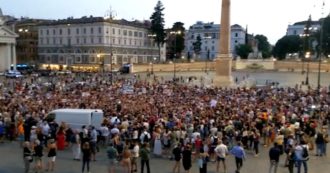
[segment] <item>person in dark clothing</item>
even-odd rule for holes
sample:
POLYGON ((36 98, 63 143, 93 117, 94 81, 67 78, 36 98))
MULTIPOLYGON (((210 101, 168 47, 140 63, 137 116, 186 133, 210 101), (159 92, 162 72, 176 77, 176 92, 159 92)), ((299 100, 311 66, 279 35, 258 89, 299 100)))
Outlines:
POLYGON ((293 148, 290 144, 287 149, 288 150, 287 155, 288 165, 289 173, 294 173, 295 156, 295 153, 293 148))
POLYGON ((207 173, 207 157, 209 157, 208 153, 204 152, 204 149, 202 148, 200 149, 199 160, 199 167, 200 173, 207 173))
POLYGON ((274 143, 274 146, 269 150, 270 166, 269 173, 271 173, 273 168, 274 168, 274 173, 278 172, 277 171, 278 163, 279 163, 279 159, 281 154, 281 150, 279 148, 277 143, 274 143))
POLYGON ((147 169, 147 173, 150 173, 150 168, 149 161, 150 157, 149 159, 150 150, 147 143, 143 143, 145 144, 142 144, 142 147, 140 151, 139 152, 141 159, 141 173, 145 172, 144 171, 144 165, 146 164, 147 169))
POLYGON ((36 140, 35 143, 34 149, 35 165, 35 172, 41 172, 42 170, 42 164, 43 150, 43 146, 41 142, 39 141, 41 140, 36 140))
POLYGON ((173 168, 173 173, 175 173, 176 169, 178 173, 180 172, 180 163, 182 156, 181 144, 179 142, 175 148, 174 148, 172 152, 174 156, 175 164, 173 168))
POLYGON ((89 172, 90 168, 91 152, 92 154, 90 144, 87 142, 85 142, 82 147, 82 152, 83 156, 82 161, 83 162, 82 165, 82 171, 83 173, 85 169, 85 165, 87 168, 87 172, 89 172))
POLYGON ((191 150, 190 145, 186 145, 183 152, 182 153, 182 159, 183 167, 186 172, 187 173, 189 173, 192 166, 192 161, 191 156, 192 158, 192 154, 191 150))
POLYGON ((30 164, 33 160, 32 156, 32 152, 30 142, 26 141, 24 144, 23 152, 23 156, 25 167, 25 173, 28 173, 30 170, 30 164))

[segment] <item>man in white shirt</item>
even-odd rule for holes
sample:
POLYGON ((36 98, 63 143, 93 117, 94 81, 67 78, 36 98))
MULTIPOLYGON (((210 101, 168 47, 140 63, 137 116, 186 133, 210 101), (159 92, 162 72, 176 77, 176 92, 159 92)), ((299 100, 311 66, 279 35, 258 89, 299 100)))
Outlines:
POLYGON ((225 160, 226 156, 228 153, 228 149, 226 145, 224 144, 223 143, 221 139, 220 141, 219 139, 218 144, 215 149, 215 151, 214 149, 216 156, 217 154, 217 164, 216 171, 219 172, 220 164, 221 161, 223 163, 224 171, 225 173, 226 171, 226 164, 225 160))
POLYGON ((140 149, 139 144, 136 140, 134 143, 133 151, 132 149, 132 154, 131 167, 133 172, 137 172, 137 162, 139 155, 139 151, 140 149))
POLYGON ((151 138, 151 136, 149 132, 148 133, 147 128, 145 128, 143 132, 140 136, 140 140, 141 144, 150 142, 151 138))

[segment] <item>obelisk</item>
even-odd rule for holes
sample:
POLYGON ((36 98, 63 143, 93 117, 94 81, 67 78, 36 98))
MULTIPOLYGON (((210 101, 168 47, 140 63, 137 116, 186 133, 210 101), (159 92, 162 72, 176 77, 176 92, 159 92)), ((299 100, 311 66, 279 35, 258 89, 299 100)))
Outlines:
POLYGON ((227 87, 232 85, 231 66, 232 68, 232 56, 230 50, 231 31, 230 18, 230 0, 222 0, 221 17, 220 31, 219 52, 215 64, 215 71, 216 71, 213 82, 215 86, 222 87, 227 87))

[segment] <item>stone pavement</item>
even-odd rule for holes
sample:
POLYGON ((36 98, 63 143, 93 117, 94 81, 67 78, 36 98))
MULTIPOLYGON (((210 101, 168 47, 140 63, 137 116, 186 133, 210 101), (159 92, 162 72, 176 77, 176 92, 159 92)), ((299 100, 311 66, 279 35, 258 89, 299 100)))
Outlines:
MULTIPOLYGON (((0 144, 0 173, 19 173, 24 171, 22 156, 22 150, 19 146, 17 142, 5 142, 4 144, 0 144)), ((268 153, 268 148, 260 147, 261 153, 258 157, 254 157, 254 155, 249 151, 247 151, 247 159, 244 163, 242 168, 241 173, 268 173, 269 166, 268 153)), ((81 167, 82 163, 78 161, 74 161, 72 158, 71 151, 72 150, 68 149, 67 150, 58 152, 55 169, 54 173, 77 173, 81 172, 81 167)), ((322 157, 318 157, 314 156, 314 152, 310 151, 311 158, 308 162, 309 169, 309 173, 330 173, 330 156, 322 157)), ((150 162, 151 168, 151 173, 172 173, 172 167, 174 162, 167 159, 159 158, 152 158, 150 162)), ((105 149, 101 149, 101 151, 97 156, 97 161, 91 163, 91 173, 107 173, 107 168, 106 166, 107 160, 105 152, 105 149)), ((235 167, 235 162, 233 156, 227 157, 228 173, 234 173, 235 167)), ((284 154, 281 158, 281 162, 277 173, 288 173, 288 169, 283 167, 284 159, 284 154)), ((209 162, 208 165, 208 173, 215 173, 216 164, 209 162)), ((193 167, 190 173, 198 173, 197 162, 193 162, 193 167)), ((116 173, 124 173, 124 171, 118 167, 116 173)), ((180 172, 184 172, 182 168, 180 172)), ((330 149, 329 144, 327 149, 330 149)))

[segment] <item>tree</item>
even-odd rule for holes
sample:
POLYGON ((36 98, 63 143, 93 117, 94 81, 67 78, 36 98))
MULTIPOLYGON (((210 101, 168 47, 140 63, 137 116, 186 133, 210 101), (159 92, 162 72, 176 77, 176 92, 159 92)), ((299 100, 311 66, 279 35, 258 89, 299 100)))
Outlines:
POLYGON ((241 45, 237 45, 235 49, 237 54, 238 55, 243 59, 247 59, 250 52, 251 53, 253 51, 251 46, 247 44, 239 44, 241 45))
POLYGON ((193 44, 193 49, 196 55, 199 55, 201 51, 201 46, 202 44, 200 35, 199 34, 196 38, 196 40, 193 44))
POLYGON ((322 36, 322 52, 324 56, 330 55, 330 16, 325 17, 327 18, 320 19, 320 21, 322 24, 322 30, 321 30, 323 35, 321 36, 320 33, 321 35, 320 29, 315 35, 315 36, 317 43, 318 43, 317 48, 319 51, 320 41, 320 40, 322 36))
POLYGON ((150 32, 154 35, 154 39, 157 44, 159 51, 159 60, 161 56, 161 52, 160 50, 161 46, 165 43, 166 34, 164 28, 164 23, 165 23, 163 11, 165 9, 161 1, 158 1, 156 7, 153 9, 155 10, 153 14, 152 14, 150 18, 151 22, 150 32))
POLYGON ((302 52, 302 47, 304 46, 301 46, 303 42, 301 38, 299 36, 295 35, 291 35, 289 36, 285 36, 281 38, 281 39, 277 41, 273 50, 273 55, 278 58, 281 59, 285 59, 287 53, 293 53, 302 52))
MULTIPOLYGON (((179 33, 178 32, 181 34, 175 34, 174 37, 175 37, 174 40, 175 41, 173 49, 173 53, 176 55, 177 55, 181 53, 184 49, 185 47, 184 43, 185 33, 184 23, 180 22, 175 22, 173 25, 172 29, 170 29, 174 32, 175 32, 179 33)), ((174 57, 176 58, 178 56, 174 57)))
POLYGON ((168 51, 167 49, 168 57, 171 58, 175 58, 181 55, 181 53, 184 49, 184 42, 185 32, 184 23, 180 22, 175 22, 170 30, 170 34, 167 41, 168 51))
POLYGON ((258 40, 258 50, 262 52, 262 57, 265 58, 269 58, 271 55, 271 50, 270 52, 271 48, 270 43, 268 41, 267 37, 263 35, 257 35, 256 34, 255 39, 258 40))

